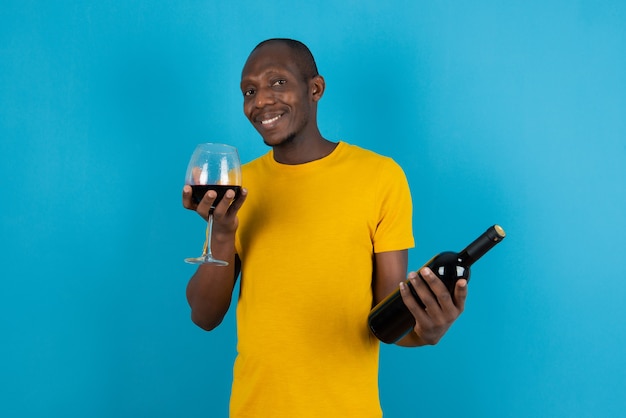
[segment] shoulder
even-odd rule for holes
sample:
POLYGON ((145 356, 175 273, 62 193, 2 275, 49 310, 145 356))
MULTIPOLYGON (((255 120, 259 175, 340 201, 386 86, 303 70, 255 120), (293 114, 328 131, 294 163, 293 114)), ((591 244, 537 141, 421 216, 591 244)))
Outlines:
POLYGON ((378 162, 388 164, 396 164, 392 158, 362 147, 344 142, 342 142, 343 148, 344 153, 352 158, 356 158, 368 161, 374 162, 378 162))
POLYGON ((403 173, 401 166, 391 157, 383 155, 371 150, 363 148, 359 146, 346 143, 343 143, 346 157, 351 160, 372 170, 398 174, 403 173))

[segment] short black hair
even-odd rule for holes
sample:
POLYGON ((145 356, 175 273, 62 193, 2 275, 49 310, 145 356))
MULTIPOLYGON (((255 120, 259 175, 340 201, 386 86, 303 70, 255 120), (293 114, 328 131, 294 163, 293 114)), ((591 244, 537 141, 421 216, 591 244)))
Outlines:
POLYGON ((294 39, 284 38, 273 38, 260 42, 253 50, 253 52, 265 45, 272 43, 280 43, 287 46, 293 51, 296 62, 305 80, 308 80, 318 75, 319 75, 315 60, 309 48, 303 43, 294 39))

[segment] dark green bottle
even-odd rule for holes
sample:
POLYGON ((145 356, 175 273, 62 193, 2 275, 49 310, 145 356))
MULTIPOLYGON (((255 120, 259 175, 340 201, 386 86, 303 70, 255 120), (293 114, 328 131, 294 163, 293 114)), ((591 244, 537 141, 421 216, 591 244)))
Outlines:
MULTIPOLYGON (((500 226, 494 225, 488 229, 479 237, 460 252, 443 252, 437 255, 427 262, 423 267, 429 267, 444 283, 449 291, 453 296, 456 282, 460 279, 465 279, 469 281, 470 273, 470 266, 498 243, 503 240, 506 234, 500 226)), ((387 344, 395 343, 416 326, 414 318, 404 303, 399 289, 389 295, 373 308, 368 317, 368 323, 371 330, 376 337, 387 344)), ((405 283, 420 306, 424 306, 408 279, 405 283)))

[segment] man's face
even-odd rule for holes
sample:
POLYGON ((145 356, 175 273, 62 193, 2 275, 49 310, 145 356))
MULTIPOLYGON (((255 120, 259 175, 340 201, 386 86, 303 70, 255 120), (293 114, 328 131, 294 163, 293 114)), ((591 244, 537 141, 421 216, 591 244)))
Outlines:
POLYGON ((314 117, 313 111, 314 101, 309 94, 309 84, 305 81, 289 47, 279 43, 269 43, 252 52, 242 71, 241 89, 244 96, 244 113, 269 146, 278 146, 296 140, 306 129, 309 123, 314 117))

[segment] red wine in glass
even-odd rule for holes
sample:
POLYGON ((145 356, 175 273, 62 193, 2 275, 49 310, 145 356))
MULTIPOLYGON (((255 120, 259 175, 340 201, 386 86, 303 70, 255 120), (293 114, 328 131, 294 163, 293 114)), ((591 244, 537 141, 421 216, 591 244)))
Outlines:
POLYGON ((209 190, 214 190, 217 194, 212 206, 213 210, 219 203, 221 201, 228 190, 233 190, 235 193, 235 200, 238 198, 241 192, 241 186, 237 185, 191 185, 192 189, 192 197, 195 203, 198 204, 209 190))

